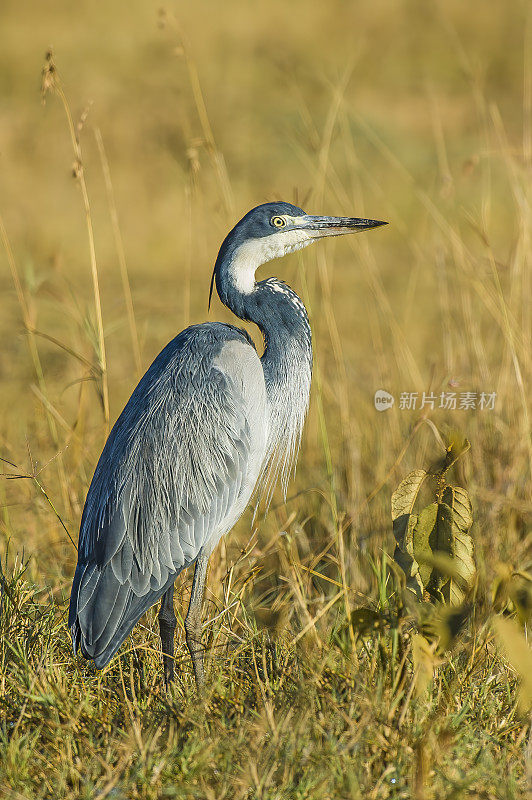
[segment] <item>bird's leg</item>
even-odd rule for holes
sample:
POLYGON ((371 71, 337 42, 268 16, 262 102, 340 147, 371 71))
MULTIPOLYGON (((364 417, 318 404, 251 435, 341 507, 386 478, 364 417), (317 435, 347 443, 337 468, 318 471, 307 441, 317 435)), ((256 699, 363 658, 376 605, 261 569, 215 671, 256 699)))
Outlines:
POLYGON ((209 556, 200 554, 196 562, 190 600, 185 622, 186 641, 192 661, 198 694, 202 694, 204 686, 203 650, 201 641, 202 635, 202 621, 201 617, 204 588, 209 556))
POLYGON ((174 592, 174 583, 167 590, 163 596, 158 617, 159 623, 162 649, 164 676, 165 684, 168 688, 169 683, 173 681, 174 675, 174 635, 177 622, 174 610, 173 598, 174 592))

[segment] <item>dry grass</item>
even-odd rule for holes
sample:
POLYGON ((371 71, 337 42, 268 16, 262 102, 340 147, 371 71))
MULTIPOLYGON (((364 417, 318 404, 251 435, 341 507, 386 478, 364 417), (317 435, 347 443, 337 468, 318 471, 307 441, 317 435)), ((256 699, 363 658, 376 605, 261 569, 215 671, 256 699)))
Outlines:
MULTIPOLYGON (((0 482, 2 548, 0 786, 3 797, 218 798, 519 798, 532 789, 525 684, 519 701, 517 675, 527 661, 519 647, 506 649, 513 667, 495 645, 492 621, 496 613, 526 621, 526 579, 510 576, 531 567, 529 393, 531 330, 532 23, 526 3, 348 3, 184 4, 159 16, 142 0, 104 10, 86 1, 73 13, 70 4, 4 3, 0 125, 0 213, 3 243, 0 453, 11 479, 0 482), (182 326, 205 319, 211 265, 228 226, 251 206, 275 197, 298 202, 311 212, 358 214, 391 221, 384 231, 314 247, 272 268, 299 291, 310 309, 316 352, 312 402, 297 474, 286 505, 279 496, 267 519, 254 528, 248 513, 218 550, 211 568, 205 635, 209 650, 209 698, 205 709, 197 708, 182 630, 178 628, 179 679, 170 697, 160 690, 161 669, 153 611, 102 675, 71 657, 65 614, 76 552, 73 548, 83 501, 106 432, 152 357, 182 326), (454 478, 472 495, 478 578, 467 623, 445 654, 426 649, 416 632, 416 609, 403 607, 401 580, 389 562, 393 547, 389 497, 402 476, 442 455, 432 426, 461 429, 473 446, 454 478), (399 393, 452 391, 497 392, 495 410, 399 409, 399 393), (50 92, 41 106, 37 84, 44 54, 53 44, 65 100, 50 92), (379 612, 378 628, 361 636, 348 615, 361 605, 379 612), (376 413, 372 395, 383 387, 398 398, 392 411, 376 413)), ((181 623, 191 576, 180 578, 177 605, 181 623)), ((211 316, 228 321, 231 316, 215 302, 211 316)))

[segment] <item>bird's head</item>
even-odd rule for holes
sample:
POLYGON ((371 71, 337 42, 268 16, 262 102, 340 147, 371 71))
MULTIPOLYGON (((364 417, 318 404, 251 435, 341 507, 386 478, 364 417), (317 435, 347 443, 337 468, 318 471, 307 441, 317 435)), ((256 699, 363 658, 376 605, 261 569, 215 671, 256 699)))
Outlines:
POLYGON ((237 290, 248 295, 255 287, 255 271, 260 265, 304 247, 320 238, 357 232, 387 224, 385 222, 358 218, 308 215, 300 208, 285 202, 272 202, 255 207, 242 218, 230 232, 224 241, 220 250, 213 275, 213 280, 222 268, 227 271, 226 276, 237 290))

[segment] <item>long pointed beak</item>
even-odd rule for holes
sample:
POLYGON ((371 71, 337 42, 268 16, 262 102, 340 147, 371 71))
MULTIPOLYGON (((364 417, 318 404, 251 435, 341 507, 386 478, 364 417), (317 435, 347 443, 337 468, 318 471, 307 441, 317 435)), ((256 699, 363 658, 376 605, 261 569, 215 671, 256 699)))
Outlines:
POLYGON ((355 233, 364 230, 377 227, 388 224, 387 222, 357 218, 342 217, 322 216, 305 215, 296 218, 295 220, 297 227, 305 230, 313 231, 315 236, 327 236, 340 235, 350 233, 355 233))

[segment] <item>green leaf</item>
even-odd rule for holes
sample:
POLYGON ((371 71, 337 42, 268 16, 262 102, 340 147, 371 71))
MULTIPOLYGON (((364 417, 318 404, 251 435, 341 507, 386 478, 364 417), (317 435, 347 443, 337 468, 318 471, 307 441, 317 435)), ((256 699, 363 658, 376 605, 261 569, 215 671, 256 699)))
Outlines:
POLYGON ((439 604, 433 611, 432 615, 423 621, 421 627, 421 631, 428 640, 437 642, 437 648, 436 652, 442 653, 449 649, 454 643, 457 637, 461 632, 471 613, 472 607, 468 604, 457 606, 439 604))
POLYGON ((442 498, 444 502, 448 504, 453 509, 453 520, 459 530, 467 533, 472 525, 473 519, 471 502, 468 494, 466 490, 460 487, 449 485, 445 487, 442 498))
POLYGON ((392 518, 394 525, 394 533, 401 534, 402 528, 406 529, 408 521, 407 517, 411 514, 421 486, 428 474, 426 470, 419 469, 413 471, 403 479, 392 495, 391 501, 392 513, 392 518))
MULTIPOLYGON (((400 484, 392 496, 392 508, 393 530, 396 541, 394 560, 404 571, 408 588, 421 600, 425 589, 437 600, 457 605, 463 602, 466 590, 475 577, 475 567, 473 553, 473 542, 469 533, 473 521, 471 503, 467 492, 464 488, 444 485, 440 500, 428 505, 417 515, 412 512, 421 487, 428 474, 426 470, 414 470, 400 484)), ((462 438, 449 446, 449 466, 469 448, 469 442, 462 438)))
POLYGON ((351 614, 350 619, 353 630, 359 635, 364 636, 382 629, 383 625, 383 616, 371 608, 365 607, 354 608, 351 614))
POLYGON ((532 708, 532 651, 524 635, 515 622, 507 618, 497 617, 491 621, 499 643, 512 667, 520 677, 520 683, 519 702, 521 710, 524 714, 532 708))
POLYGON ((448 445, 446 453, 444 469, 442 474, 445 474, 456 462, 456 461, 470 449, 470 441, 457 431, 453 431, 446 437, 447 439, 448 445))
POLYGON ((421 600, 423 596, 423 585, 419 573, 419 566, 415 560, 409 554, 405 552, 397 545, 394 554, 394 560, 404 572, 406 577, 406 586, 421 600))
POLYGON ((391 503, 392 509, 393 531, 397 544, 394 555, 394 560, 404 570, 407 580, 407 587, 416 594, 417 598, 422 599, 423 591, 423 586, 419 573, 419 566, 414 556, 413 535, 413 530, 418 521, 417 515, 411 514, 422 484, 427 476, 426 470, 419 469, 412 472, 402 481, 392 495, 391 503))
POLYGON ((433 679, 434 672, 438 664, 434 651, 434 646, 429 644, 425 637, 420 634, 415 633, 412 638, 412 648, 414 672, 416 681, 415 687, 417 696, 423 695, 433 679))
POLYGON ((470 499, 466 490, 460 487, 447 486, 443 493, 443 499, 450 508, 452 513, 452 543, 451 555, 453 559, 456 576, 449 581, 447 600, 454 605, 463 601, 464 594, 463 589, 471 585, 476 575, 476 569, 474 559, 474 544, 469 532, 473 522, 472 508, 470 499))
MULTIPOLYGON (((421 512, 413 532, 413 538, 414 556, 419 565, 419 572, 424 587, 427 587, 432 574, 433 569, 430 562, 432 555, 434 549, 439 549, 434 545, 438 540, 438 531, 439 507, 438 503, 434 502, 424 508, 421 512)), ((439 538, 444 539, 444 533, 440 531, 439 538)))

